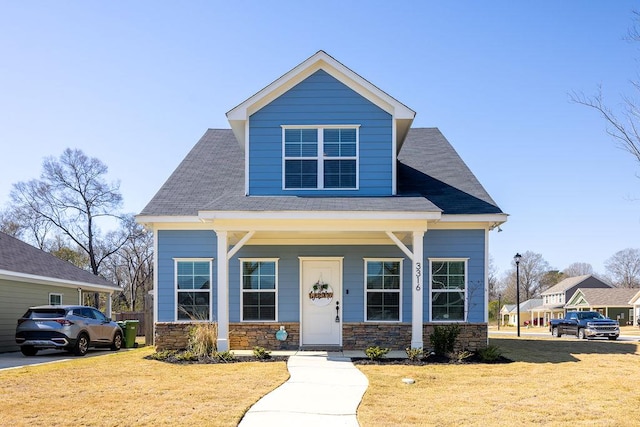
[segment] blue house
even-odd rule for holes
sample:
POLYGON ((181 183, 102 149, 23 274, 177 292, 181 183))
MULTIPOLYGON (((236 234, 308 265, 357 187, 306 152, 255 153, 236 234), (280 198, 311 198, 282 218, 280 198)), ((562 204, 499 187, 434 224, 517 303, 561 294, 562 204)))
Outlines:
POLYGON ((269 349, 364 349, 373 344, 393 348, 429 348, 429 335, 435 325, 459 324, 461 341, 468 350, 487 346, 487 277, 489 232, 508 218, 499 208, 437 128, 410 128, 416 113, 321 50, 227 113, 231 129, 208 129, 136 219, 155 232, 155 335, 157 348, 185 347, 188 330, 194 322, 217 321, 219 350, 249 349, 259 345, 269 349))

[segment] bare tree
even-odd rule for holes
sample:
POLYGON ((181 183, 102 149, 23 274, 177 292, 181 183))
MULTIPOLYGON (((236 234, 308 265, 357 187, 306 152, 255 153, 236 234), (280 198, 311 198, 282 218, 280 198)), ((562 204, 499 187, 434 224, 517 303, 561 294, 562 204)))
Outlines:
POLYGON ((67 247, 76 247, 87 255, 90 272, 99 276, 101 264, 124 244, 125 240, 116 241, 103 238, 98 222, 109 219, 119 221, 118 212, 122 202, 122 197, 119 191, 119 183, 107 183, 105 179, 108 169, 106 165, 96 158, 89 158, 80 150, 66 149, 58 159, 51 157, 46 158, 43 163, 43 170, 39 179, 14 184, 10 196, 13 204, 7 215, 22 226, 21 233, 27 235, 42 248, 50 232, 68 241, 67 247))
MULTIPOLYGON (((634 97, 640 94, 640 82, 636 80, 631 80, 631 94, 623 95, 620 106, 620 111, 616 113, 613 109, 604 102, 602 88, 599 84, 596 94, 592 96, 586 96, 582 93, 575 92, 569 93, 570 101, 595 109, 604 118, 607 125, 607 133, 612 136, 620 148, 630 153, 640 163, 640 106, 634 97)), ((634 24, 628 31, 627 40, 634 42, 640 42, 640 13, 634 10, 634 24)))
POLYGON ((140 225, 136 223, 133 215, 124 216, 123 227, 119 233, 126 239, 125 243, 107 262, 107 277, 124 289, 120 300, 132 311, 145 309, 143 295, 148 291, 152 289, 153 279, 153 236, 140 225))
POLYGON ((574 277, 593 274, 593 268, 591 264, 582 262, 574 262, 564 269, 563 273, 565 277, 574 277))
MULTIPOLYGON (((532 298, 539 297, 542 292, 547 289, 548 284, 545 283, 545 275, 550 271, 550 267, 547 261, 543 259, 542 255, 531 251, 522 252, 522 255, 519 266, 520 288, 520 303, 532 298)), ((516 265, 514 260, 511 261, 512 268, 505 276, 504 281, 506 285, 505 294, 509 300, 515 301, 516 291, 516 265)))
POLYGON ((640 287, 640 249, 629 248, 620 251, 615 254, 605 262, 605 267, 615 286, 623 288, 636 288, 640 287))

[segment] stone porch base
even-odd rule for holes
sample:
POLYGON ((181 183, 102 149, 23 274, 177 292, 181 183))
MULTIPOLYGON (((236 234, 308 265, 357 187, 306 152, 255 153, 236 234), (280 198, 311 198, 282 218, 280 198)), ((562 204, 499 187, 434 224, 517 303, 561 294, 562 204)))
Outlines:
MULTIPOLYGON (((300 334, 299 322, 283 322, 281 323, 230 323, 229 328, 229 345, 231 350, 249 350, 257 346, 263 347, 268 350, 299 350, 300 334), (275 334, 283 325, 289 336, 284 342, 276 339, 275 334)), ((411 323, 406 323, 343 323, 343 341, 342 350, 363 350, 371 346, 377 346, 404 351, 411 344, 411 323)), ((187 347, 189 329, 197 323, 182 323, 160 322, 155 324, 155 343, 158 351, 183 349, 187 347)), ((488 325, 484 323, 461 323, 455 350, 465 350, 474 351, 487 347, 488 337, 488 325)), ((428 338, 435 326, 447 324, 437 323, 424 323, 423 328, 424 346, 425 350, 432 349, 428 338)))

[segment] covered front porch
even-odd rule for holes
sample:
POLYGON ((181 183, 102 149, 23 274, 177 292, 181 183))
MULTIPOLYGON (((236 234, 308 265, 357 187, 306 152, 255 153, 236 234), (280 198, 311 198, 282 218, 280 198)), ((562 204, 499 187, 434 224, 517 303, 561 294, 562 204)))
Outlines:
MULTIPOLYGON (((426 272, 423 264, 424 238, 429 222, 439 218, 439 214, 400 214, 396 212, 384 219, 371 219, 371 214, 342 213, 331 218, 283 219, 267 218, 237 219, 202 216, 205 221, 210 221, 217 236, 217 275, 216 280, 218 336, 217 344, 219 352, 241 347, 272 338, 281 328, 287 332, 287 345, 298 348, 310 343, 315 343, 312 338, 303 339, 310 325, 330 317, 336 339, 327 341, 343 348, 357 348, 367 336, 370 343, 372 337, 385 336, 385 342, 397 341, 399 348, 406 347, 408 342, 414 348, 424 347, 423 306, 423 294, 426 272), (326 256, 300 257, 299 278, 300 284, 299 321, 270 323, 254 322, 230 322, 229 307, 229 269, 229 263, 245 246, 314 246, 318 255, 328 251, 321 249, 345 246, 396 246, 411 263, 411 321, 389 323, 351 322, 345 321, 345 310, 351 310, 342 300, 350 290, 343 288, 342 257, 326 256), (331 296, 326 298, 326 304, 319 299, 313 304, 309 304, 308 292, 303 283, 316 281, 316 277, 331 277, 331 296)), ((323 343, 320 337, 319 346, 323 343)))

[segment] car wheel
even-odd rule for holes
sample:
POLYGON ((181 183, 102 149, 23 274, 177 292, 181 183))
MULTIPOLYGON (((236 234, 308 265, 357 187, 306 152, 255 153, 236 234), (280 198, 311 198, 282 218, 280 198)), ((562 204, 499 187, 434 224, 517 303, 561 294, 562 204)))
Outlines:
POLYGON ((584 328, 579 328, 577 334, 577 338, 580 339, 584 339, 586 338, 584 330, 584 328))
POLYGON ((111 350, 113 351, 117 351, 121 349, 122 347, 122 335, 120 332, 116 332, 111 346, 111 350))
POLYGON ((76 356, 83 356, 87 353, 89 345, 89 338, 87 334, 83 333, 81 333, 78 337, 75 345, 73 351, 76 356))
POLYGON ((21 349, 22 354, 26 356, 34 356, 37 354, 38 350, 32 346, 21 346, 20 351, 21 349))
POLYGON ((553 327, 552 330, 552 336, 555 337, 559 337, 557 338, 561 337, 561 332, 560 334, 557 327, 553 327))

